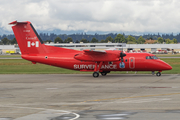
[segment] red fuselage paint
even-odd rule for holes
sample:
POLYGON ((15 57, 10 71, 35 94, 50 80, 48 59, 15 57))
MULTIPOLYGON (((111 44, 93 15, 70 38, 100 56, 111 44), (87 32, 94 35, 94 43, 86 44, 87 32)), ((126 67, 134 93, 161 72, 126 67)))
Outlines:
MULTIPOLYGON (((45 45, 37 33, 32 25, 29 21, 25 22, 20 22, 14 21, 9 24, 13 24, 12 28, 22 54, 22 58, 30 61, 35 64, 36 63, 40 63, 55 66, 73 70, 84 71, 104 72, 117 71, 158 71, 160 72, 164 70, 171 70, 172 68, 170 65, 161 60, 156 58, 153 54, 147 53, 124 53, 127 55, 123 56, 123 55, 120 50, 115 50, 95 51, 87 50, 81 51, 63 48, 45 45), (122 61, 122 55, 123 59, 122 61), (151 58, 153 59, 148 59, 151 58)), ((96 74, 93 76, 97 77, 96 74)))
MULTIPOLYGON (((124 58, 125 68, 120 68, 120 65, 121 61, 116 61, 109 64, 109 62, 104 62, 102 65, 101 70, 106 71, 156 71, 171 70, 172 68, 170 65, 159 59, 146 59, 146 56, 155 56, 149 53, 126 53, 126 55, 124 58)), ((43 54, 32 55, 30 54, 26 55, 22 55, 22 59, 23 58, 30 61, 46 64, 64 68, 69 69, 81 71, 93 71, 95 66, 95 62, 91 62, 81 61, 74 58, 75 55, 80 53, 83 51, 74 51, 76 52, 68 53, 61 53, 51 54, 53 53, 42 55, 43 54)), ((103 59, 102 60, 103 62, 103 59)))

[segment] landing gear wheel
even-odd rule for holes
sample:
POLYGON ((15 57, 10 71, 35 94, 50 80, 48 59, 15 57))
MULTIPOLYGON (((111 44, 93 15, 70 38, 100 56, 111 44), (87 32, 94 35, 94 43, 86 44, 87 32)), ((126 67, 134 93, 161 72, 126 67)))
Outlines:
POLYGON ((157 72, 156 75, 156 76, 160 77, 158 76, 161 76, 161 72, 157 72))
POLYGON ((108 74, 105 72, 101 72, 102 77, 103 76, 106 76, 108 74))
POLYGON ((99 73, 98 72, 94 72, 93 75, 94 79, 95 78, 99 77, 99 73))

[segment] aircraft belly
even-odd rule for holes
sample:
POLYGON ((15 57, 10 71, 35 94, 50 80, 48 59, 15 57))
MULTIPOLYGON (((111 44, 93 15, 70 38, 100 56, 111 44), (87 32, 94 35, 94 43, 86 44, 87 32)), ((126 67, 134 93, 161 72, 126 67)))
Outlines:
MULTIPOLYGON (((73 54, 70 58, 70 56, 63 55, 55 57, 53 55, 49 56, 44 55, 42 56, 35 55, 33 56, 25 55, 21 57, 23 58, 30 61, 40 63, 51 65, 53 66, 65 68, 74 70, 83 71, 81 70, 87 71, 85 70, 93 71, 95 67, 95 62, 89 62, 81 61, 74 59, 73 54)), ((101 67, 101 70, 106 71, 155 71, 159 70, 159 68, 155 66, 159 65, 156 62, 156 64, 149 61, 149 62, 144 61, 136 59, 136 60, 132 57, 131 57, 125 62, 120 62, 122 61, 117 62, 113 62, 112 64, 107 63, 109 62, 104 62, 101 67)))

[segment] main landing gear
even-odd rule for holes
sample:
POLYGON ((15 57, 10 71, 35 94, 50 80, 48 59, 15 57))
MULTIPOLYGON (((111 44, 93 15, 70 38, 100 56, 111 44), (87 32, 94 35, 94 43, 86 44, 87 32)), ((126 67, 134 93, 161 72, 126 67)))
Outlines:
MULTIPOLYGON (((94 72, 93 75, 94 79, 95 78, 99 77, 99 72, 94 72)), ((107 72, 100 72, 102 76, 106 76, 108 72, 109 74, 110 72, 109 71, 107 72)))
POLYGON ((103 63, 104 62, 100 62, 98 66, 98 64, 99 63, 95 62, 95 66, 93 76, 95 78, 99 77, 99 73, 102 65, 103 63))
POLYGON ((99 62, 99 66, 97 62, 96 61, 95 66, 93 76, 95 78, 99 77, 99 73, 101 73, 102 76, 106 76, 108 72, 109 73, 111 72, 109 71, 104 71, 100 70, 102 66, 103 62, 99 62))
POLYGON ((108 74, 105 72, 101 72, 102 77, 103 76, 106 76, 108 74))
POLYGON ((99 72, 94 72, 93 75, 94 79, 95 78, 99 77, 99 72))

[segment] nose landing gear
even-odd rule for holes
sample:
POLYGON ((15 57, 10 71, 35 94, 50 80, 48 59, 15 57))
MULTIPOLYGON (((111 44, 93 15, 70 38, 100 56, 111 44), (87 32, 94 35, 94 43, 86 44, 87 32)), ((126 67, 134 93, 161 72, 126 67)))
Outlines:
POLYGON ((158 76, 161 76, 161 72, 157 72, 156 75, 156 76, 160 77, 158 76))
POLYGON ((156 74, 154 73, 156 72, 152 71, 152 75, 156 74))

